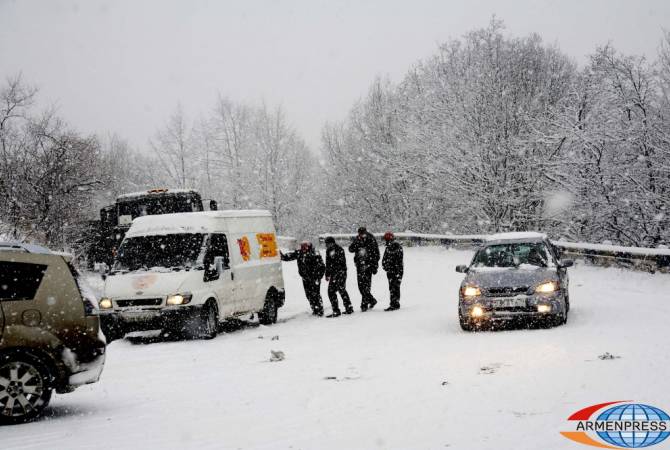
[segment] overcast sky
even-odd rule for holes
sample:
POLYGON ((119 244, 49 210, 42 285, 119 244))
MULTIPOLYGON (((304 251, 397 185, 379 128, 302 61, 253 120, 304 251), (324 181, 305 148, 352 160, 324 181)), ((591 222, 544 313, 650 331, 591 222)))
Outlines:
POLYGON ((596 46, 611 40, 620 51, 654 56, 664 29, 670 28, 670 0, 626 1, 603 0, 517 1, 484 0, 459 2, 442 0, 408 1, 325 1, 311 0, 277 1, 60 0, 26 1, 0 0, 0 78, 22 71, 25 80, 41 87, 41 101, 58 105, 61 115, 81 132, 118 133, 136 147, 145 150, 149 139, 180 102, 191 117, 211 109, 218 92, 237 100, 282 103, 292 123, 314 149, 318 146, 322 123, 344 118, 354 101, 364 95, 372 79, 380 73, 398 81, 413 62, 434 52, 438 43, 488 24, 493 14, 504 21, 511 36, 537 32, 581 63, 596 46))

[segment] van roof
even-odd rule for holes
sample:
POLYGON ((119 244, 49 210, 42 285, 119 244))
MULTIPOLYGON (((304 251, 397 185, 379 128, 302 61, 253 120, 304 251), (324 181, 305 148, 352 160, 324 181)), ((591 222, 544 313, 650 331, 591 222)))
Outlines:
POLYGON ((132 224, 129 230, 126 234, 127 237, 150 235, 172 234, 185 233, 210 233, 216 230, 216 219, 235 218, 272 217, 271 213, 266 210, 224 210, 222 211, 213 211, 151 215, 139 217, 133 220, 132 224))

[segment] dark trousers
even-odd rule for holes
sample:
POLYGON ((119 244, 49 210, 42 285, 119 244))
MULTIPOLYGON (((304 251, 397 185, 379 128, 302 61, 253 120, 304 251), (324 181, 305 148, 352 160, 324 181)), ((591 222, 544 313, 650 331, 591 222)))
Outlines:
POLYGON ((402 278, 402 274, 392 273, 387 272, 387 276, 389 285, 390 301, 390 306, 395 307, 400 307, 400 289, 402 278))
POLYGON ((376 300, 371 293, 372 273, 371 269, 365 269, 357 271, 357 279, 359 290, 361 294, 362 298, 361 303, 361 307, 364 308, 376 304, 376 300))
POLYGON ((346 290, 346 277, 334 277, 330 279, 328 287, 328 296, 331 303, 332 308, 333 312, 340 312, 337 295, 338 291, 340 293, 345 311, 349 311, 353 310, 349 295, 346 290))
POLYGON ((321 279, 313 280, 303 278, 303 285, 305 292, 305 294, 312 310, 313 314, 319 315, 323 315, 323 305, 320 290, 321 279))

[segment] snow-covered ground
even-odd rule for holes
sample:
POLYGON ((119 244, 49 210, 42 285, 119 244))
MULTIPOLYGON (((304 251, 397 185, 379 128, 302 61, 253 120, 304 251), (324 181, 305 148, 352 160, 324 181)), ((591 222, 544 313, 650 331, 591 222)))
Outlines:
MULTIPOLYGON (((100 382, 67 395, 55 395, 46 417, 36 423, 0 428, 0 447, 10 449, 202 448, 385 449, 489 448, 500 449, 576 448, 576 444, 559 435, 571 413, 586 406, 613 400, 634 400, 670 409, 670 356, 666 335, 670 318, 670 276, 580 265, 570 269, 572 310, 568 324, 559 328, 471 333, 461 332, 457 318, 457 291, 462 275, 454 272, 455 265, 469 262, 472 253, 435 248, 407 248, 401 311, 389 313, 381 311, 389 303, 385 280, 380 272, 375 278, 373 292, 381 302, 375 310, 334 319, 311 318, 294 263, 284 265, 288 304, 280 312, 280 323, 270 327, 247 326, 222 334, 212 341, 163 342, 144 337, 115 342, 108 347, 107 363, 100 382), (284 361, 269 362, 271 349, 285 352, 284 361), (621 357, 610 361, 597 358, 605 351, 621 357)), ((348 287, 357 307, 360 300, 351 264, 348 287)))

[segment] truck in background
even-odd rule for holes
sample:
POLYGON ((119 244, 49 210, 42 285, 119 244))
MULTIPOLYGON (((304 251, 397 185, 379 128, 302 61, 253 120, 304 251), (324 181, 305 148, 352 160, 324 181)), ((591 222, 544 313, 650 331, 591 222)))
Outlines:
MULTIPOLYGON (((161 188, 120 195, 116 200, 114 204, 103 207, 100 211, 100 219, 89 222, 87 231, 82 235, 80 246, 83 250, 81 253, 89 268, 93 269, 96 264, 103 264, 110 268, 117 250, 121 243, 133 220, 138 217, 152 215, 206 211, 205 205, 199 191, 192 189, 173 189, 161 188)), ((217 210, 217 201, 210 200, 207 205, 209 210, 217 210)))

